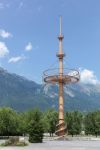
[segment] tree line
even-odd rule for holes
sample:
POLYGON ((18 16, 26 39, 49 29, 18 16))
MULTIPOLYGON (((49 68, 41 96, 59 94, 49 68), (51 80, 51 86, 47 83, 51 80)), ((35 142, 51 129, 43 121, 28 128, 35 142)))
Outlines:
MULTIPOLYGON (((51 109, 48 110, 44 112, 42 112, 38 109, 30 110, 26 112, 17 112, 14 110, 13 109, 4 107, 5 108, 0 108, 0 136, 13 136, 18 135, 16 136, 22 135, 24 136, 29 135, 29 141, 32 142, 42 142, 43 137, 43 133, 49 133, 51 137, 55 133, 56 127, 57 122, 58 124, 58 114, 55 110, 51 109)), ((99 110, 94 112, 83 113, 78 111, 68 112, 65 113, 65 124, 67 127, 67 134, 72 135, 72 136, 81 134, 83 132, 87 135, 94 135, 96 136, 100 135, 100 112, 99 110)))

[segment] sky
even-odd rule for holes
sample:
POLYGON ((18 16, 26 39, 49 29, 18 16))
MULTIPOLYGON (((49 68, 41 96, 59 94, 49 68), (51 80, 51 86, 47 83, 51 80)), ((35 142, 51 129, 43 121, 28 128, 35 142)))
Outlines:
POLYGON ((76 68, 81 71, 82 81, 88 83, 92 83, 94 84, 100 81, 100 0, 0 0, 0 66, 8 70, 9 72, 18 74, 25 77, 38 83, 42 83, 42 79, 43 71, 47 69, 52 68, 58 67, 58 61, 56 57, 56 53, 58 52, 59 48, 59 42, 57 38, 59 34, 59 20, 60 14, 62 17, 62 31, 64 36, 63 45, 63 50, 66 55, 64 62, 65 68, 76 68))

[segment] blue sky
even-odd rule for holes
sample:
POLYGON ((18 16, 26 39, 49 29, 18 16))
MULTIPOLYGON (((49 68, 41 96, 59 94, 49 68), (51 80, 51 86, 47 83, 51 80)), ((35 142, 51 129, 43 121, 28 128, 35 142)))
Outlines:
POLYGON ((56 54, 58 50, 58 45, 59 43, 57 37, 59 34, 59 16, 62 15, 63 23, 63 32, 64 36, 63 45, 63 49, 66 54, 65 62, 64 65, 69 68, 81 68, 84 72, 86 79, 87 77, 85 73, 89 73, 88 74, 90 78, 97 81, 100 80, 100 65, 99 67, 100 61, 100 0, 0 0, 0 65, 9 71, 26 77, 39 83, 42 81, 42 74, 44 70, 49 68, 53 64, 56 62, 57 67, 57 61, 56 54))

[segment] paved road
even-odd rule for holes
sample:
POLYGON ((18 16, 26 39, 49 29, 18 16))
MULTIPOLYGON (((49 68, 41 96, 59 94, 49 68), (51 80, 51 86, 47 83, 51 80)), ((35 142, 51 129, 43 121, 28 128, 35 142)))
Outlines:
POLYGON ((100 141, 47 141, 41 144, 29 144, 29 146, 23 147, 0 147, 0 150, 100 150, 100 141))

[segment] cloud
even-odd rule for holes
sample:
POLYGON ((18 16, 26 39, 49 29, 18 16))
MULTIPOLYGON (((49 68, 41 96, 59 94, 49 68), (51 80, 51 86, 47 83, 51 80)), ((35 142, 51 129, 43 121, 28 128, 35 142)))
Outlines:
POLYGON ((81 76, 81 82, 85 84, 97 84, 99 82, 96 76, 92 70, 84 69, 82 70, 80 70, 81 76))
POLYGON ((6 3, 0 2, 0 10, 4 10, 6 8, 10 8, 10 3, 6 3))
POLYGON ((0 3, 0 9, 4 9, 4 4, 2 3, 0 3))
POLYGON ((16 63, 25 59, 27 58, 24 56, 18 56, 16 57, 11 57, 8 62, 9 63, 16 63))
POLYGON ((21 9, 24 5, 23 1, 22 3, 21 1, 19 4, 19 7, 17 8, 21 9))
POLYGON ((8 38, 13 36, 12 35, 11 33, 4 30, 5 29, 0 29, 0 37, 4 38, 8 38))
POLYGON ((30 42, 26 45, 25 50, 27 51, 31 51, 33 48, 32 43, 30 42))
POLYGON ((5 43, 4 42, 0 42, 0 57, 5 57, 8 53, 9 55, 9 51, 5 43))
POLYGON ((37 12, 41 12, 43 8, 42 6, 38 6, 37 10, 39 11, 37 12))

